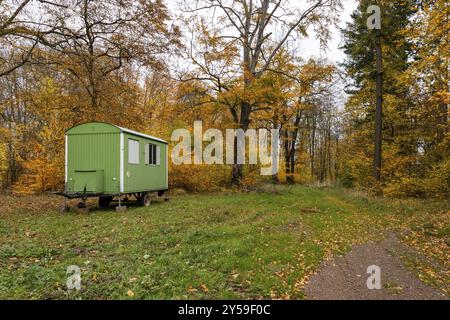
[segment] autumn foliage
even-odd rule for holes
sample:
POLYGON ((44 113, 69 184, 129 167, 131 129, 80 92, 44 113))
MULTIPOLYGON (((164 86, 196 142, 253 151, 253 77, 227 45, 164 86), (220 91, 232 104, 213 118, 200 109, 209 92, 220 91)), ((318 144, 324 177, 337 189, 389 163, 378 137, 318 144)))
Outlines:
POLYGON ((272 177, 260 177, 253 166, 197 165, 169 165, 170 187, 196 192, 217 191, 232 186, 248 191, 262 183, 306 183, 335 184, 368 190, 382 189, 385 195, 447 198, 450 191, 450 140, 448 115, 449 8, 446 1, 376 1, 383 9, 383 46, 385 73, 382 182, 378 184, 372 177, 375 91, 373 37, 365 26, 367 1, 360 1, 351 23, 343 31, 343 49, 348 57, 342 66, 325 59, 305 59, 298 53, 303 40, 313 27, 324 44, 329 38, 329 25, 336 21, 333 9, 340 8, 340 1, 312 1, 312 11, 303 17, 296 16, 294 9, 288 6, 283 9, 292 21, 276 34, 268 31, 276 27, 277 12, 271 1, 261 1, 260 7, 245 7, 246 1, 236 2, 233 11, 219 1, 213 1, 217 16, 213 22, 207 5, 204 14, 197 14, 192 5, 197 2, 184 1, 181 19, 176 21, 163 1, 121 1, 109 0, 72 7, 70 1, 62 1, 60 6, 44 2, 37 4, 49 20, 40 25, 23 22, 32 9, 26 0, 23 9, 10 1, 0 3, 0 45, 5 48, 0 54, 0 184, 3 191, 19 194, 38 193, 62 189, 64 177, 64 131, 77 124, 96 120, 115 124, 170 140, 172 131, 178 128, 192 129, 194 121, 202 120, 205 128, 263 128, 280 130, 280 172, 272 177), (69 17, 79 22, 84 28, 64 23, 69 17), (296 28, 286 28, 297 23, 296 28))

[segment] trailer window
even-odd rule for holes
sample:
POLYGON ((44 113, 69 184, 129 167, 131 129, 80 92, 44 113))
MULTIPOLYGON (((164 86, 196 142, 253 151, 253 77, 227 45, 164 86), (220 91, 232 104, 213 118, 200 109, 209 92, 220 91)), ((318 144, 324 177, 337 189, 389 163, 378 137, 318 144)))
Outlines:
POLYGON ((146 144, 145 149, 145 163, 151 165, 159 165, 159 146, 158 146, 154 144, 146 144))
POLYGON ((128 139, 128 163, 131 164, 139 164, 139 141, 131 139, 128 139))

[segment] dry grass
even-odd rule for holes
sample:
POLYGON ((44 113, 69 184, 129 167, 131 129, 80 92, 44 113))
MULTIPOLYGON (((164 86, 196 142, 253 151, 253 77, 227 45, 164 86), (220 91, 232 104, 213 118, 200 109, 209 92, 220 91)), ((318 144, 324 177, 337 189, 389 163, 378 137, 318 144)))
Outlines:
MULTIPOLYGON (((44 214, 50 211, 56 211, 60 209, 64 202, 64 197, 51 194, 43 194, 41 195, 26 195, 22 196, 0 195, 0 215, 19 214, 23 212, 35 214, 44 214)), ((76 199, 72 199, 67 202, 70 206, 74 207, 80 201, 76 199)), ((95 205, 98 201, 95 199, 90 199, 86 202, 91 205, 95 205)))

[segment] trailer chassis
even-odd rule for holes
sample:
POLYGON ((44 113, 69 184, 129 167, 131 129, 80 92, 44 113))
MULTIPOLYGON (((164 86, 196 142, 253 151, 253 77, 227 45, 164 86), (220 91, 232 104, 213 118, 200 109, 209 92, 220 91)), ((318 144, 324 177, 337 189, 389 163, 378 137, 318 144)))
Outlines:
POLYGON ((169 199, 167 195, 168 189, 164 189, 160 190, 154 190, 137 192, 125 193, 104 193, 82 192, 57 192, 53 193, 64 197, 64 203, 61 209, 62 212, 68 212, 70 208, 67 204, 67 200, 78 199, 82 199, 77 205, 77 209, 83 209, 87 208, 86 203, 87 198, 99 198, 99 207, 104 208, 108 207, 110 202, 114 201, 114 198, 116 198, 118 202, 118 211, 121 211, 123 207, 122 205, 122 201, 127 202, 129 201, 129 197, 132 196, 135 198, 135 202, 137 202, 142 206, 149 206, 151 202, 150 197, 151 193, 157 193, 160 198, 166 193, 164 200, 168 201, 169 199))

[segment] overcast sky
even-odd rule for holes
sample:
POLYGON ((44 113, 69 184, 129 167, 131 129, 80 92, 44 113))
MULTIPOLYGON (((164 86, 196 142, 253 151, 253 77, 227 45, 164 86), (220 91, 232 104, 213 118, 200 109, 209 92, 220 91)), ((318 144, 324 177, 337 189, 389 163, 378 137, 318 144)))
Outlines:
MULTIPOLYGON (((341 34, 338 28, 332 27, 332 38, 328 45, 326 52, 321 51, 320 44, 318 40, 314 39, 314 35, 311 35, 308 39, 302 40, 303 47, 305 48, 302 53, 305 58, 312 56, 321 57, 326 57, 330 60, 336 62, 342 62, 345 58, 345 54, 338 48, 341 44, 341 34)), ((351 21, 351 17, 350 16, 353 11, 357 9, 357 0, 343 0, 344 10, 341 14, 339 27, 341 28, 345 27, 346 23, 351 21)))
MULTIPOLYGON (((309 38, 300 40, 299 46, 301 49, 300 54, 305 60, 312 56, 326 58, 333 62, 342 62, 345 58, 345 54, 339 48, 341 41, 341 35, 338 28, 332 27, 332 40, 328 43, 328 47, 325 52, 320 46, 319 40, 316 40, 314 34, 310 32, 309 38)), ((350 15, 357 7, 357 0, 343 0, 344 9, 341 13, 340 20, 340 27, 344 27, 346 23, 350 21, 350 15)), ((166 0, 170 9, 175 17, 178 11, 177 0, 166 0)), ((298 1, 300 0, 293 0, 298 1)))

